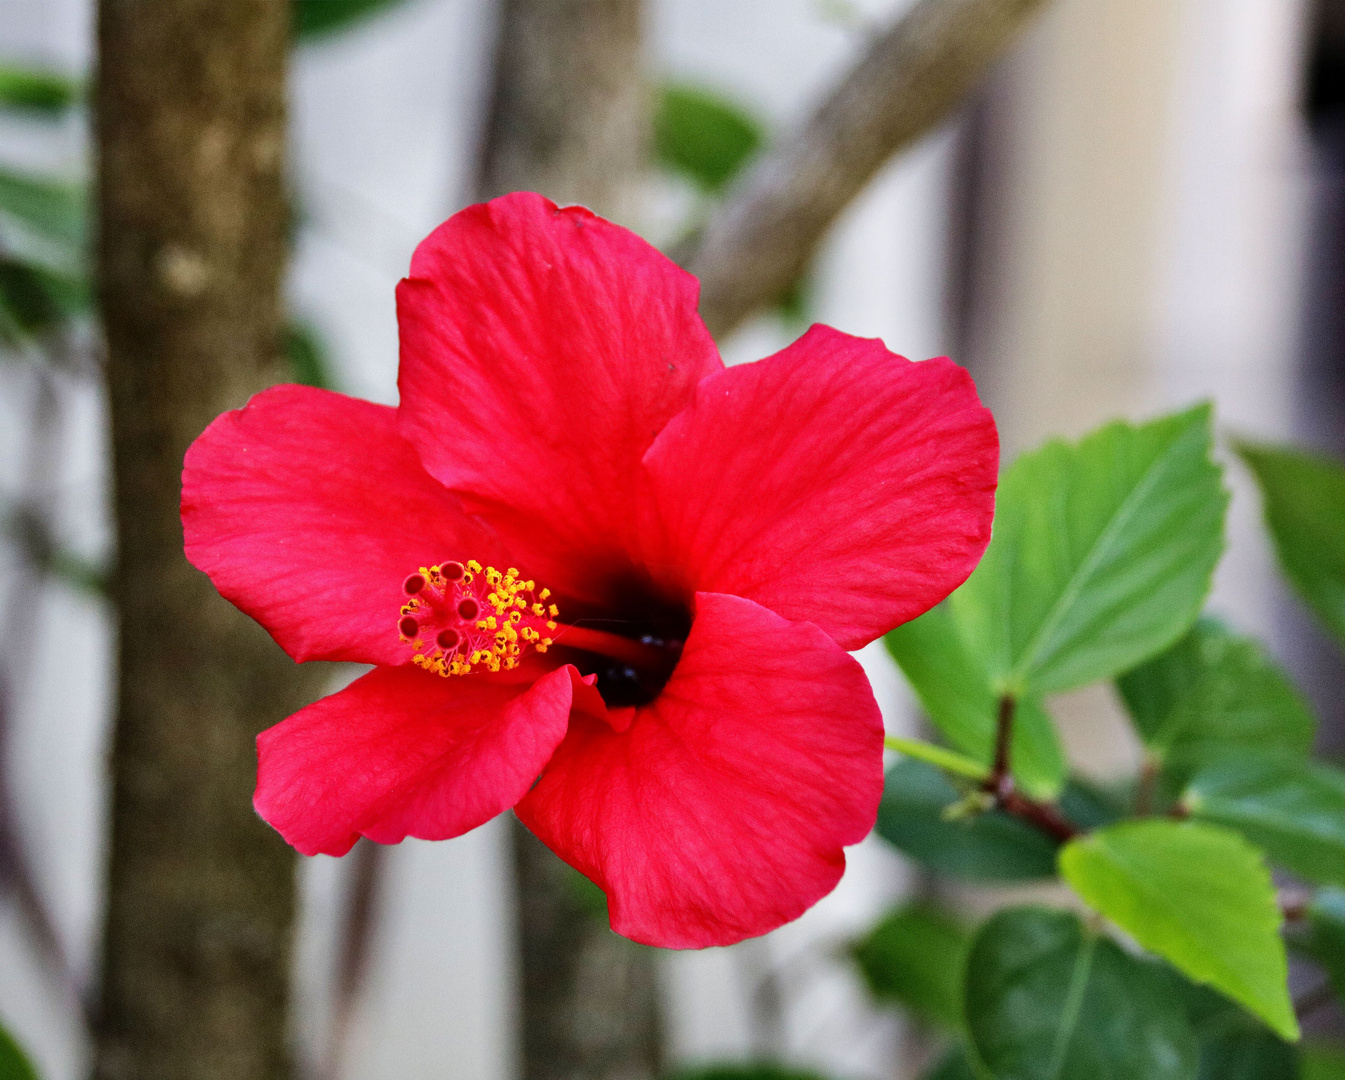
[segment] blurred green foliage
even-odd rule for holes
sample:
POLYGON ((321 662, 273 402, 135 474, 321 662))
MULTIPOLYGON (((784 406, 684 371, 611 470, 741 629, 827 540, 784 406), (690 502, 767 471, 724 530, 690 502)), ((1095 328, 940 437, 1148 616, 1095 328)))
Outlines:
POLYGON ((78 83, 52 71, 0 63, 0 108, 35 114, 43 118, 58 118, 79 100, 80 92, 78 83))
POLYGON ((671 84, 662 89, 654 116, 654 144, 657 160, 667 168, 686 177, 708 192, 719 192, 761 148, 765 141, 763 127, 749 112, 718 93, 694 86, 671 84))
POLYGON ((1262 493, 1265 519, 1281 565, 1290 581, 1345 649, 1345 465, 1326 457, 1289 448, 1241 443, 1238 452, 1254 473, 1262 493))
POLYGON ((16 1041, 3 1025, 0 1025, 0 1080, 39 1080, 37 1071, 16 1041))
POLYGON ((353 28, 365 20, 405 2, 405 0, 291 0, 292 24, 295 37, 303 43, 353 28))
POLYGON ((317 330, 308 323, 295 321, 290 323, 285 329, 285 351, 295 382, 321 389, 335 389, 327 347, 317 330))
POLYGON ((926 904, 910 904, 891 911, 866 936, 852 945, 853 958, 876 1000, 904 1005, 917 1015, 955 1031, 962 1026, 963 968, 970 935, 962 924, 943 911, 926 904))

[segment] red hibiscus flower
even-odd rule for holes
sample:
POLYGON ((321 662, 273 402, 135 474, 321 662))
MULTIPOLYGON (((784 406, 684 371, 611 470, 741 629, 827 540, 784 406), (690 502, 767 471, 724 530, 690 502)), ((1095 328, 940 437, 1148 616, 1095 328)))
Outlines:
POLYGON ((636 236, 579 208, 559 209, 538 195, 516 194, 459 212, 421 244, 398 291, 401 405, 394 409, 307 387, 278 386, 212 423, 186 454, 182 508, 187 557, 294 658, 373 663, 375 670, 260 735, 256 810, 302 853, 343 854, 361 834, 381 843, 459 836, 512 806, 529 829, 608 894, 612 928, 635 941, 676 948, 721 945, 766 932, 796 917, 833 888, 844 870, 844 850, 871 830, 882 785, 880 712, 852 651, 941 600, 971 573, 989 538, 998 456, 996 429, 965 371, 943 358, 913 364, 872 341, 816 325, 789 348, 756 363, 726 369, 696 312, 697 282, 636 236))

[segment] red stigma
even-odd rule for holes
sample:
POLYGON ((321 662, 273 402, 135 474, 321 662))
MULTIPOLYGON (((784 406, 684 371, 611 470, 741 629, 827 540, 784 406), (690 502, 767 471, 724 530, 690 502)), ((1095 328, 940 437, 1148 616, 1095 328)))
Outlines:
POLYGON ((414 664, 441 676, 464 675, 476 671, 495 672, 517 668, 525 651, 544 653, 553 643, 551 633, 558 629, 556 604, 546 603, 550 590, 536 590, 535 581, 521 579, 518 570, 512 567, 503 572, 474 560, 449 560, 437 565, 422 568, 404 580, 406 598, 400 606, 397 625, 404 643, 412 646, 414 664))

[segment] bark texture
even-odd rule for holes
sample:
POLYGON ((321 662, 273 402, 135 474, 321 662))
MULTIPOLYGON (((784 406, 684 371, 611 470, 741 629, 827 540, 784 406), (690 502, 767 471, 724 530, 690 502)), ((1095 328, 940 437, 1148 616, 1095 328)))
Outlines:
POLYGON ((662 1037, 654 950, 619 937, 609 929, 601 892, 553 854, 515 818, 511 821, 515 867, 517 930, 520 949, 522 1080, 650 1080, 660 1074, 662 1037))
POLYGON ((284 184, 285 77, 290 11, 285 0, 101 0, 98 13, 99 285, 107 340, 118 548, 114 595, 120 611, 119 688, 112 754, 112 830, 95 1074, 101 1080, 274 1080, 289 1075, 286 1024, 295 863, 291 850, 252 811, 256 733, 304 703, 321 671, 300 673, 257 625, 230 606, 184 558, 178 506, 183 452, 216 415, 287 374, 280 351, 281 277, 286 252, 284 184))
MULTIPOLYGON (((506 0, 501 4, 493 99, 484 144, 478 195, 484 199, 515 190, 536 190, 561 204, 580 203, 609 218, 632 225, 648 143, 648 96, 642 76, 642 5, 640 0, 506 0)), ((512 822, 521 985, 522 1080, 646 1080, 658 1074, 661 1055, 661 1030, 653 951, 618 937, 609 930, 599 893, 541 844, 516 819, 512 822)))
POLYGON ((831 224, 893 154, 925 134, 955 109, 1045 0, 922 0, 904 17, 875 39, 859 63, 846 75, 798 133, 768 153, 736 184, 682 261, 702 281, 700 311, 712 333, 721 337, 754 311, 781 298, 808 265, 831 224))
POLYGON ((630 225, 637 211, 639 181, 646 162, 649 122, 648 91, 642 72, 642 0, 501 0, 493 95, 484 141, 479 193, 484 199, 516 190, 536 190, 562 205, 580 203, 607 217, 630 225))

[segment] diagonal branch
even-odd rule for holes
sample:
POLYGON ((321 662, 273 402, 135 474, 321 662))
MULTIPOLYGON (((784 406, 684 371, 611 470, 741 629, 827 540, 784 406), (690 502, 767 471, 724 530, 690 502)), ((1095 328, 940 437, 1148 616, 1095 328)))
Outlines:
POLYGON ((781 297, 805 269, 831 224, 892 155, 926 134, 958 106, 1045 0, 920 0, 910 12, 874 40, 867 53, 833 91, 796 136, 780 144, 747 172, 709 221, 693 251, 680 260, 702 281, 700 312, 714 335, 726 334, 754 310, 781 297))

